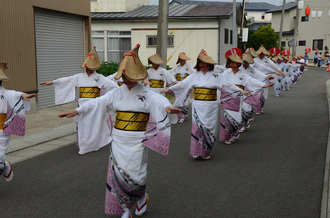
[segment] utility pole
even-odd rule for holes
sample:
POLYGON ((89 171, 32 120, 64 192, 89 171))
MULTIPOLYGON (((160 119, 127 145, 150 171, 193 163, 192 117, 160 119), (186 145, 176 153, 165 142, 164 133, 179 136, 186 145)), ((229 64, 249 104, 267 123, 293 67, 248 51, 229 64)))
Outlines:
POLYGON ((280 26, 279 39, 278 48, 281 49, 282 34, 283 28, 283 24, 285 9, 285 2, 287 1, 283 0, 282 10, 281 19, 280 26))
POLYGON ((169 4, 168 0, 159 0, 158 20, 157 42, 157 48, 156 53, 161 55, 163 62, 162 67, 166 68, 167 56, 167 48, 168 28, 168 20, 169 4))
POLYGON ((295 56, 296 54, 297 39, 298 31, 298 27, 299 21, 300 11, 298 7, 298 1, 297 3, 296 16, 295 20, 294 35, 294 42, 292 50, 292 56, 295 56))
POLYGON ((237 28, 236 13, 236 0, 233 0, 233 47, 237 47, 237 28))

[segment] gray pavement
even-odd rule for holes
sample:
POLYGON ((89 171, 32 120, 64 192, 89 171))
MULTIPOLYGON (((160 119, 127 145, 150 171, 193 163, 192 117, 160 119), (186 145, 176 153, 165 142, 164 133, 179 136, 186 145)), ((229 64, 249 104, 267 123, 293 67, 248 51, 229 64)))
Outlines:
MULTIPOLYGON (((28 112, 26 117, 27 123, 26 137, 12 137, 7 154, 7 159, 11 161, 15 166, 15 164, 23 161, 72 144, 76 142, 76 135, 75 133, 76 129, 72 119, 63 118, 65 119, 57 118, 57 115, 62 112, 74 109, 76 106, 76 102, 44 109, 33 112, 28 112)), ((320 213, 322 218, 330 217, 330 206, 329 191, 330 183, 329 178, 330 146, 330 135, 329 133, 328 145, 326 151, 326 161, 325 165, 324 176, 321 211, 320 213)), ((328 103, 330 106, 330 79, 326 83, 326 87, 328 103)), ((270 119, 275 118, 270 116, 268 118, 270 119)), ((310 68, 310 72, 315 69, 310 68)), ((262 119, 263 119, 268 115, 264 115, 262 119)), ((240 139, 243 144, 244 139, 240 139)), ((184 177, 182 183, 185 180, 184 177)))

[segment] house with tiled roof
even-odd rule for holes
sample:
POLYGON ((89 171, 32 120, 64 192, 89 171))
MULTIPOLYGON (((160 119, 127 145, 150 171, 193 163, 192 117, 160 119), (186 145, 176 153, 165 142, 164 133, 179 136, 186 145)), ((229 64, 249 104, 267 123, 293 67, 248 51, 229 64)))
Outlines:
MULTIPOLYGON (((167 55, 174 57, 168 61, 168 65, 172 67, 175 65, 178 53, 183 51, 192 59, 189 64, 194 64, 201 49, 205 49, 212 58, 221 64, 225 64, 225 59, 224 55, 227 50, 233 47, 233 32, 232 28, 233 18, 233 8, 231 3, 220 4, 169 5, 169 11, 168 34, 168 46, 167 55)), ((141 45, 139 52, 140 60, 147 65, 147 58, 151 55, 156 53, 157 39, 158 6, 149 5, 143 6, 128 12, 92 12, 91 17, 92 21, 92 44, 97 47, 98 53, 102 61, 115 62, 120 62, 123 53, 129 50, 138 43, 141 45)), ((242 19, 242 7, 238 4, 236 13, 238 25, 242 19)))

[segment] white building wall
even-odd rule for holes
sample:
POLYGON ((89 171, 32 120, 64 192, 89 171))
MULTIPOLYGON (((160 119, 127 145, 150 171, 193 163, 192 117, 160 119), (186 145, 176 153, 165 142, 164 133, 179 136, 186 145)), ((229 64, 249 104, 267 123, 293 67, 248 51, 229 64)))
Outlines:
POLYGON ((91 12, 126 12, 135 9, 144 5, 148 5, 149 4, 149 0, 97 0, 91 2, 91 12))
MULTIPOLYGON (((192 59, 186 63, 193 65, 196 61, 198 55, 201 49, 205 49, 210 56, 216 61, 218 60, 218 23, 214 21, 200 21, 188 20, 190 21, 178 22, 169 22, 169 35, 174 35, 174 47, 168 47, 167 57, 172 56, 168 63, 169 67, 174 67, 178 57, 179 52, 184 52, 192 59)), ((133 48, 138 42, 141 46, 139 50, 139 56, 143 64, 147 66, 147 61, 148 57, 156 53, 156 47, 147 47, 147 35, 157 35, 157 22, 140 21, 136 22, 132 21, 130 22, 122 21, 118 22, 102 21, 92 21, 92 31, 131 31, 131 43, 133 48)), ((223 54, 223 60, 224 58, 224 53, 230 48, 226 49, 223 54)))
MULTIPOLYGON (((313 40, 319 39, 323 39, 323 46, 322 53, 326 52, 325 51, 325 46, 330 47, 330 18, 329 14, 330 6, 330 1, 322 2, 315 1, 311 0, 304 0, 304 8, 300 11, 299 18, 298 31, 296 43, 297 43, 296 52, 297 55, 304 55, 305 49, 307 48, 311 48, 313 52, 309 53, 309 58, 312 59, 314 54, 313 47, 313 40), (301 22, 301 17, 305 16, 305 7, 310 7, 311 11, 322 11, 322 18, 317 18, 319 17, 313 18, 310 14, 309 21, 301 22), (299 41, 306 41, 306 45, 303 46, 299 46, 299 41)), ((283 31, 289 31, 294 29, 294 18, 296 15, 296 8, 286 12, 284 18, 283 31)), ((272 28, 276 31, 274 32, 279 32, 280 25, 281 13, 274 13, 272 17, 272 28)), ((288 41, 294 38, 294 34, 290 35, 286 35, 282 36, 282 41, 288 41)), ((285 49, 289 49, 287 45, 285 49)), ((292 52, 292 47, 290 49, 292 52)))
POLYGON ((252 12, 248 11, 247 13, 246 11, 246 19, 253 19, 254 21, 255 22, 260 23, 264 22, 266 23, 270 23, 272 19, 272 14, 270 13, 265 14, 265 12, 252 12), (264 14, 264 19, 262 19, 262 17, 264 14))

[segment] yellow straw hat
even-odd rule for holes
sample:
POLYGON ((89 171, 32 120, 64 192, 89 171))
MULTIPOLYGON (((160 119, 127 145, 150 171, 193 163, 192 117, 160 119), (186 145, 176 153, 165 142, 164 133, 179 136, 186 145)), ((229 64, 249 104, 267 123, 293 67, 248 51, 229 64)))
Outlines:
POLYGON ((227 59, 226 66, 226 68, 230 68, 230 67, 229 63, 230 64, 229 60, 237 63, 243 64, 242 57, 242 53, 241 49, 237 48, 231 48, 233 49, 229 49, 225 54, 225 58, 227 59))
POLYGON ((164 62, 163 61, 160 54, 155 54, 151 56, 148 58, 148 65, 153 64, 151 63, 158 65, 160 65, 164 62))
POLYGON ((8 78, 5 72, 5 71, 7 68, 6 66, 8 65, 4 62, 0 62, 0 81, 4 80, 8 80, 8 78))
POLYGON ((249 64, 253 64, 254 62, 253 57, 249 52, 245 52, 243 55, 243 60, 242 58, 243 62, 245 62, 249 64))
POLYGON ((192 59, 187 56, 186 55, 184 52, 180 52, 178 56, 178 58, 176 64, 178 64, 180 59, 182 60, 186 60, 184 61, 189 60, 190 60, 192 59))
POLYGON ((264 47, 262 44, 259 49, 256 53, 259 55, 262 53, 266 55, 270 54, 269 53, 264 47))
POLYGON ((148 74, 148 73, 146 69, 140 60, 138 55, 138 51, 140 46, 138 43, 132 50, 125 53, 121 62, 117 73, 115 77, 116 81, 117 80, 122 77, 123 73, 127 79, 131 81, 137 82, 138 81, 142 81, 147 78, 148 74))
POLYGON ((258 55, 255 50, 255 49, 251 47, 252 48, 249 48, 245 51, 248 52, 249 52, 253 58, 259 57, 258 56, 258 55))
POLYGON ((86 58, 85 59, 81 67, 82 68, 86 67, 87 68, 92 70, 96 70, 96 69, 100 68, 101 64, 96 50, 96 47, 94 47, 90 52, 86 58))
POLYGON ((201 62, 202 60, 202 62, 214 65, 218 64, 207 54, 207 52, 203 49, 202 49, 197 58, 197 63, 199 59, 201 62))

